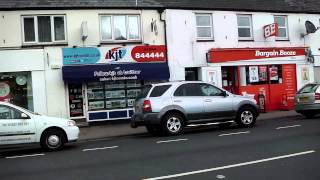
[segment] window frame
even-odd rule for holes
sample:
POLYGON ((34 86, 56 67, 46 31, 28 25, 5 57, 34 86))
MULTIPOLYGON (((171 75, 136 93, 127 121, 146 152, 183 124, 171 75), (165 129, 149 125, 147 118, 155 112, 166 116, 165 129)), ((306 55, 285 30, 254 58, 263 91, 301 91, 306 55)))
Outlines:
POLYGON ((285 21, 285 26, 280 26, 278 23, 278 28, 280 32, 280 29, 285 29, 286 31, 286 37, 282 37, 278 36, 275 37, 276 40, 289 40, 289 36, 288 23, 288 16, 284 15, 274 15, 274 22, 276 23, 275 19, 277 18, 275 17, 284 17, 285 21))
POLYGON ((213 17, 212 13, 195 13, 196 27, 196 36, 197 40, 214 40, 214 36, 213 21, 213 17), (210 25, 208 26, 201 26, 197 25, 197 16, 209 16, 210 18, 210 25), (198 34, 198 28, 202 28, 200 27, 204 27, 206 28, 210 27, 210 31, 211 35, 210 37, 199 37, 198 34))
POLYGON ((252 15, 250 14, 237 14, 237 26, 238 38, 240 41, 243 40, 254 40, 253 31, 253 26, 252 15), (239 26, 238 17, 248 17, 249 19, 250 26, 239 26), (249 28, 250 30, 250 37, 240 37, 239 34, 239 28, 243 28, 241 29, 247 28, 245 29, 249 28))
POLYGON ((62 14, 49 15, 45 14, 40 14, 42 15, 23 15, 21 16, 22 32, 22 41, 24 45, 43 44, 59 44, 66 43, 67 41, 67 34, 66 19, 66 15, 62 14), (51 29, 50 27, 51 35, 51 41, 49 42, 39 42, 38 23, 38 17, 40 17, 41 16, 48 16, 50 17, 50 21, 51 29), (33 18, 34 22, 34 32, 35 40, 33 41, 25 41, 25 34, 24 19, 27 18, 33 18), (54 18, 57 17, 63 17, 64 23, 64 40, 55 40, 55 35, 54 18))
POLYGON ((142 30, 141 15, 139 14, 100 14, 99 17, 99 28, 100 42, 103 43, 107 43, 124 42, 141 42, 142 40, 142 30), (114 34, 114 16, 125 16, 126 35, 126 40, 116 40, 114 34), (129 33, 130 35, 129 26, 129 17, 138 17, 138 32, 139 38, 137 39, 129 39, 129 33), (103 25, 102 24, 102 18, 105 17, 110 17, 111 31, 111 39, 103 39, 102 32, 103 25))

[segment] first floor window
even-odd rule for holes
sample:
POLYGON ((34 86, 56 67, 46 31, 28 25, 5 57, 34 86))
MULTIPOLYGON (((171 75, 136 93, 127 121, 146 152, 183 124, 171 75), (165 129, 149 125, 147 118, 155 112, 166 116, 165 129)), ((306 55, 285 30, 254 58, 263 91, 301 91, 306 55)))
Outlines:
POLYGON ((251 15, 238 15, 237 18, 238 30, 238 34, 239 40, 251 40, 253 39, 252 30, 252 19, 251 15))
POLYGON ((199 40, 208 39, 213 39, 213 34, 212 19, 212 15, 210 14, 196 14, 196 19, 197 33, 197 37, 199 40))
POLYGON ((101 40, 104 41, 134 41, 141 40, 140 31, 140 16, 138 15, 102 15, 100 19, 100 24, 101 40))
POLYGON ((274 16, 274 20, 278 25, 279 33, 278 31, 278 36, 275 38, 278 40, 287 40, 289 39, 288 35, 287 16, 274 16))
POLYGON ((22 17, 23 25, 23 38, 24 43, 43 43, 62 42, 66 41, 66 33, 65 20, 65 16, 61 15, 40 15, 38 16, 24 16, 22 17))

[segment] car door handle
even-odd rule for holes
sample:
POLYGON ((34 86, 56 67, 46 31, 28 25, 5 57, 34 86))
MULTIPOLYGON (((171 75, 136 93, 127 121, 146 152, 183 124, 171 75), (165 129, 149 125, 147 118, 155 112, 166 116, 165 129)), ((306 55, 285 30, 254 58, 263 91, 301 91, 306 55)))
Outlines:
POLYGON ((182 100, 174 100, 174 102, 182 102, 182 100))
POLYGON ((205 102, 212 102, 212 100, 210 99, 206 99, 205 102))

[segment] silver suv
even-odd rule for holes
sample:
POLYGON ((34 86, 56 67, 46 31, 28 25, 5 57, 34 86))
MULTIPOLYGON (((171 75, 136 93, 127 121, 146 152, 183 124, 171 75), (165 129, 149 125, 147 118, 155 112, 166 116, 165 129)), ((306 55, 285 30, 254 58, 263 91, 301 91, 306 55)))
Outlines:
POLYGON ((145 86, 140 94, 137 98, 135 104, 135 112, 131 120, 131 127, 135 128, 139 126, 145 126, 149 133, 156 134, 165 133, 169 135, 175 135, 181 133, 185 125, 209 122, 216 122, 221 123, 221 126, 227 126, 231 124, 230 121, 233 120, 242 127, 252 127, 255 123, 256 119, 259 114, 257 103, 254 99, 248 97, 235 95, 230 93, 211 84, 199 81, 182 81, 180 82, 173 82, 154 84, 145 86))

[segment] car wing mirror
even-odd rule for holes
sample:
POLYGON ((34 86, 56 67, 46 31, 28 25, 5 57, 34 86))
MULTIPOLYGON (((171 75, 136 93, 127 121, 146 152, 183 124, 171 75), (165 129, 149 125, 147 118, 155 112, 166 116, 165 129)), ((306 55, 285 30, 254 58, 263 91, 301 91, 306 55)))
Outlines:
POLYGON ((225 91, 223 91, 222 94, 224 97, 228 96, 227 92, 225 91))
POLYGON ((29 116, 26 114, 25 113, 21 113, 21 118, 24 119, 29 119, 29 116))

